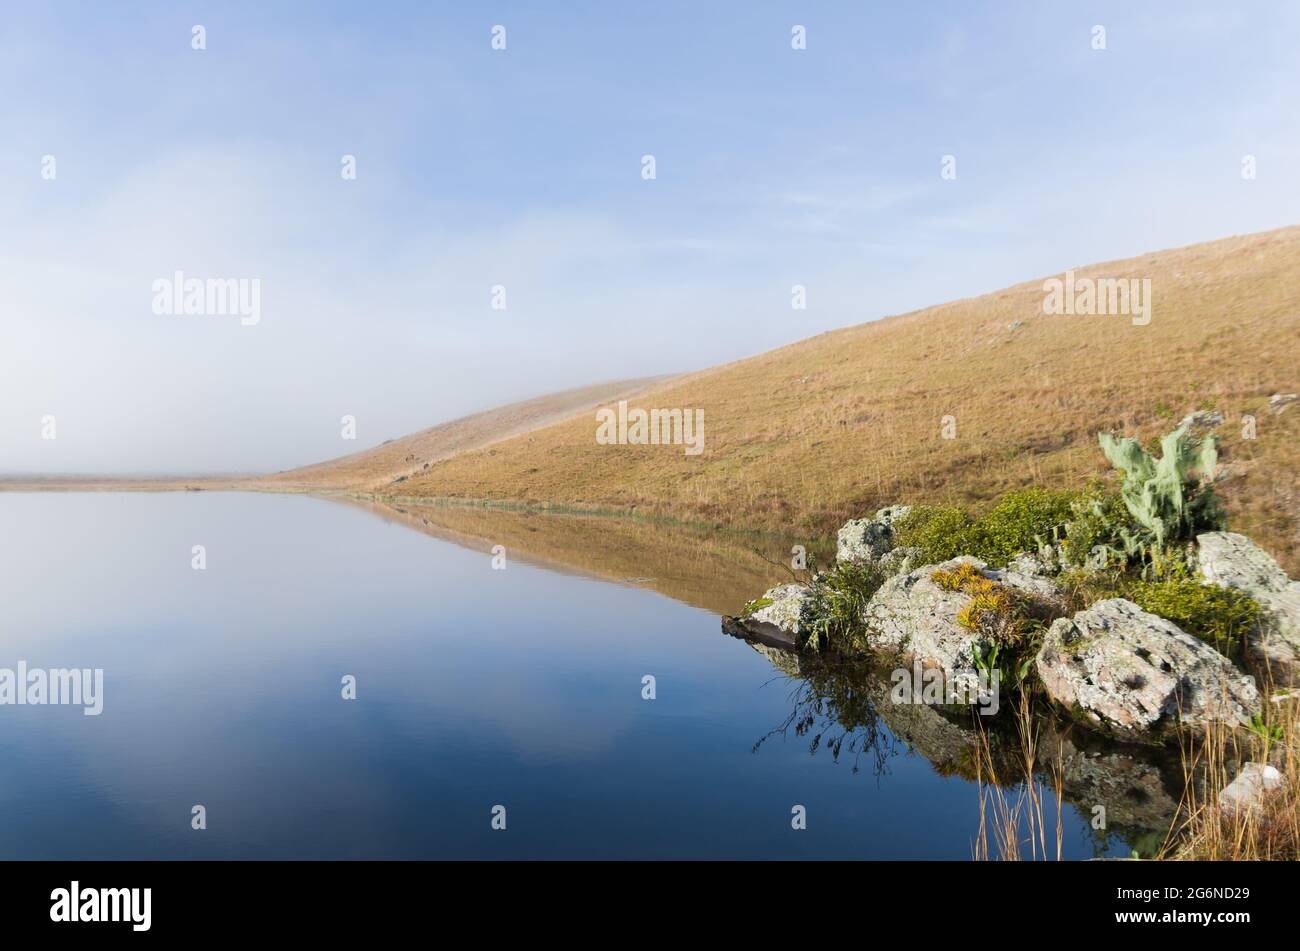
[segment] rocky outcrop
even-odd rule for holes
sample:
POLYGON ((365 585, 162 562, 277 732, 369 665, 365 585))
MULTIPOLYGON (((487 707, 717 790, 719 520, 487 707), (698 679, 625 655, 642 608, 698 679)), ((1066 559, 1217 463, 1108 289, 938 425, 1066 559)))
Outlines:
POLYGON ((1235 589, 1248 595, 1259 604, 1263 616, 1258 627, 1247 634, 1246 645, 1253 663, 1280 684, 1300 684, 1300 582, 1292 581, 1269 554, 1243 535, 1227 532, 1211 532, 1199 535, 1197 555, 1201 575, 1207 582, 1235 589))
POLYGON ((943 563, 916 568, 887 580, 867 603, 863 614, 868 646, 875 650, 892 652, 909 661, 946 671, 955 687, 962 690, 973 689, 977 682, 973 648, 982 639, 980 634, 960 624, 956 618, 972 599, 970 594, 941 587, 932 577, 939 571, 951 571, 961 564, 972 564, 985 577, 1021 591, 1032 601, 1038 601, 1046 593, 1055 594, 1055 586, 1045 579, 1033 579, 1015 572, 992 570, 983 562, 966 555, 943 563))
POLYGON ((1135 735, 1145 731, 1171 729, 1178 721, 1193 726, 1215 721, 1244 725, 1261 707, 1254 679, 1237 671, 1228 660, 1206 644, 1170 622, 1144 611, 1131 601, 1116 598, 1101 601, 1069 618, 1058 619, 1051 625, 1035 662, 1037 673, 1049 696, 1057 703, 1120 735, 1135 735))
POLYGON ((793 637, 796 641, 806 634, 808 626, 816 617, 811 589, 805 584, 789 583, 769 589, 758 603, 761 605, 746 616, 745 621, 757 624, 770 624, 793 637))
POLYGON ((897 505, 880 509, 872 518, 849 520, 837 533, 837 561, 875 561, 895 548, 894 525, 911 511, 911 506, 897 505))

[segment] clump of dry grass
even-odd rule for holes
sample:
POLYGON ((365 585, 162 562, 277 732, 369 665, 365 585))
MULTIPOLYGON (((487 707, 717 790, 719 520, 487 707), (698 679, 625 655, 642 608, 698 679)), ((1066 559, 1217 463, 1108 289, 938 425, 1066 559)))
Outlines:
POLYGON ((1015 713, 1020 752, 1016 777, 1000 776, 988 732, 978 725, 979 744, 976 779, 979 791, 979 825, 973 849, 974 859, 982 861, 1061 860, 1063 839, 1062 817, 1064 766, 1059 758, 1050 765, 1051 788, 1046 787, 1036 776, 1038 752, 1038 727, 1033 712, 1033 701, 1028 691, 1019 692, 1015 713), (1045 797, 1047 816, 1051 817, 1051 827, 1045 817, 1045 797))
POLYGON ((1181 860, 1225 861, 1300 860, 1300 697, 1293 694, 1281 702, 1266 702, 1263 714, 1247 732, 1221 723, 1208 725, 1202 732, 1184 734, 1181 740, 1185 789, 1181 822, 1173 831, 1157 858, 1181 860), (1261 796, 1257 808, 1234 808, 1220 802, 1220 795, 1248 762, 1271 764, 1283 777, 1283 787, 1261 796))

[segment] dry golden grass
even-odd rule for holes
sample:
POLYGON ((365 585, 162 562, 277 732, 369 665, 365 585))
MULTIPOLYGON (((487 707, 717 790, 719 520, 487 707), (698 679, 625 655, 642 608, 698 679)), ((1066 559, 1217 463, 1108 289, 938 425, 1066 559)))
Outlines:
POLYGON ((1278 415, 1266 408, 1271 393, 1296 391, 1300 346, 1300 226, 1076 269, 1077 276, 1151 278, 1155 311, 1146 327, 1119 316, 1044 316, 1041 279, 988 295, 824 334, 772 352, 655 386, 634 401, 638 406, 704 408, 706 420, 705 452, 690 458, 677 446, 598 446, 593 412, 433 464, 399 486, 403 496, 455 497, 597 506, 734 526, 824 535, 846 519, 894 502, 943 501, 979 507, 1008 489, 1031 485, 1074 487, 1110 473, 1095 440, 1100 429, 1149 437, 1168 430, 1188 411, 1212 407, 1224 412, 1223 461, 1231 467, 1222 489, 1234 527, 1253 536, 1294 574, 1300 569, 1300 525, 1295 514, 1300 463, 1300 404, 1278 415), (1257 439, 1242 439, 1242 415, 1257 418, 1257 439), (941 439, 941 418, 955 416, 957 439, 941 439))
POLYGON ((1210 725, 1199 735, 1183 738, 1185 789, 1182 810, 1184 821, 1172 833, 1158 858, 1213 861, 1269 860, 1300 860, 1300 698, 1292 697, 1283 702, 1265 702, 1263 728, 1254 732, 1234 731, 1221 724, 1210 725), (1222 808, 1218 795, 1230 784, 1247 761, 1271 763, 1283 777, 1283 788, 1263 796, 1257 809, 1222 808))
POLYGON ((1038 780, 1039 728, 1033 713, 1033 703, 1027 691, 1017 695, 1014 712, 1020 757, 1016 764, 1015 776, 1000 775, 998 764, 989 736, 976 719, 979 741, 976 761, 979 798, 979 824, 973 846, 973 858, 979 861, 1061 860, 1063 847, 1062 804, 1064 800, 1063 766, 1059 759, 1046 765, 1053 785, 1049 788, 1038 780), (1045 817, 1044 798, 1052 824, 1045 817))
POLYGON ((255 479, 267 488, 381 490, 392 487, 394 480, 420 471, 432 463, 543 427, 594 409, 606 402, 635 394, 664 378, 646 378, 599 384, 567 390, 511 404, 451 421, 348 456, 255 479))

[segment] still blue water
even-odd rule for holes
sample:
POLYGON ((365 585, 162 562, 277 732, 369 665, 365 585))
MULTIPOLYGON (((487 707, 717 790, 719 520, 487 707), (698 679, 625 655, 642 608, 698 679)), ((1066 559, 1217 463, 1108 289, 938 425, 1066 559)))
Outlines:
MULTIPOLYGON (((966 779, 940 776, 925 758, 896 743, 882 771, 810 747, 809 737, 779 735, 753 746, 791 715, 794 683, 746 644, 719 634, 719 617, 652 592, 509 561, 494 571, 490 556, 415 532, 356 509, 310 497, 205 492, 173 494, 0 494, 0 666, 104 668, 103 713, 92 718, 73 706, 0 706, 0 858, 770 858, 969 858, 978 823, 978 788, 966 779), (191 568, 193 545, 206 546, 207 570, 191 568), (206 807, 207 829, 190 828, 195 804, 206 807), (341 698, 343 676, 356 677, 357 699, 341 698), (492 829, 492 808, 505 806, 506 830, 492 829), (791 828, 794 806, 806 808, 806 830, 791 828), (643 699, 643 676, 655 677, 656 699, 643 699)), ((1064 852, 1078 858, 1095 853, 1086 821, 1067 804, 1064 852)))

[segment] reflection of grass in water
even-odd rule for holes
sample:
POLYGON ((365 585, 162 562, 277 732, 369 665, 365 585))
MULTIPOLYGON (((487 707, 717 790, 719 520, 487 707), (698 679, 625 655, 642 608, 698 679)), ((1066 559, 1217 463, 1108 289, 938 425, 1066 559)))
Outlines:
POLYGON ((488 551, 495 544, 505 545, 508 557, 561 566, 620 583, 636 583, 693 606, 723 614, 733 614, 758 591, 789 578, 785 565, 792 542, 776 536, 729 531, 671 522, 585 514, 558 514, 461 505, 375 502, 340 499, 388 519, 393 519, 424 533, 488 551))
POLYGON ((767 740, 775 736, 787 737, 791 734, 808 740, 810 756, 822 749, 828 750, 833 760, 838 763, 842 755, 852 755, 852 771, 858 773, 862 756, 871 756, 873 775, 885 773, 888 759, 898 752, 898 742, 884 726, 877 712, 873 696, 871 672, 865 665, 848 663, 833 664, 814 658, 801 658, 799 676, 790 678, 792 710, 785 721, 755 742, 752 751, 757 752, 767 740))

